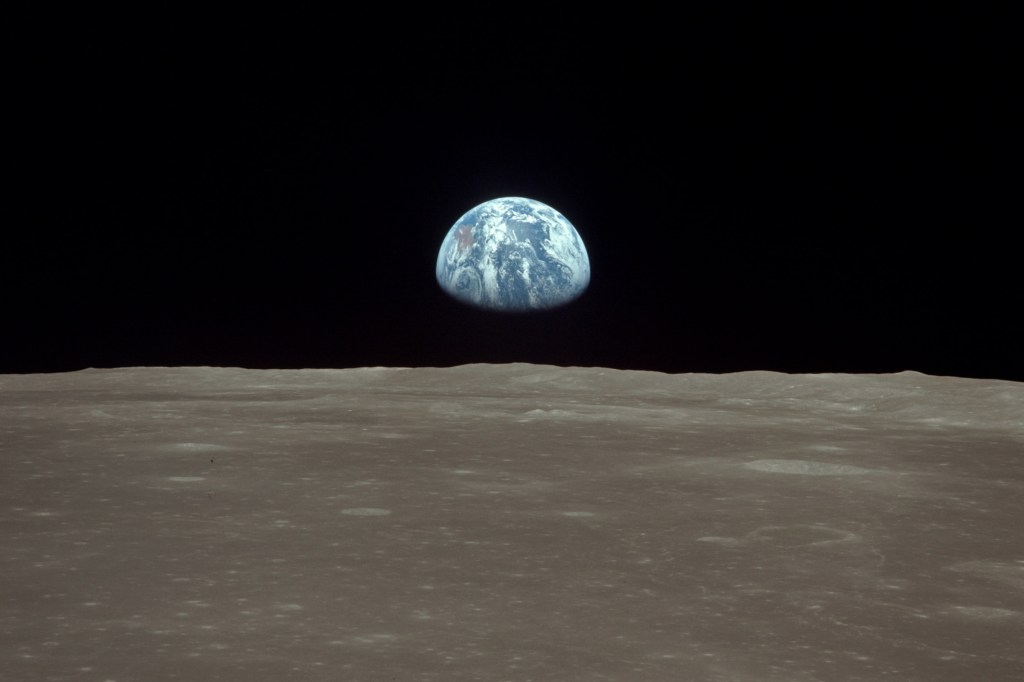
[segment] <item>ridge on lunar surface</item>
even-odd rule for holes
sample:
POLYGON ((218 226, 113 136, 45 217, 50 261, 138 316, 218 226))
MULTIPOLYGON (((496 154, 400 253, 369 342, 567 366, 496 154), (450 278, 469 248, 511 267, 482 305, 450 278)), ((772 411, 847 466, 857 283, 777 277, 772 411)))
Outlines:
POLYGON ((4 680, 555 680, 868 681, 1018 680, 1024 678, 1024 383, 899 373, 886 375, 682 374, 511 364, 328 370, 256 370, 202 367, 94 369, 62 374, 0 375, 0 543, 0 669, 4 680))

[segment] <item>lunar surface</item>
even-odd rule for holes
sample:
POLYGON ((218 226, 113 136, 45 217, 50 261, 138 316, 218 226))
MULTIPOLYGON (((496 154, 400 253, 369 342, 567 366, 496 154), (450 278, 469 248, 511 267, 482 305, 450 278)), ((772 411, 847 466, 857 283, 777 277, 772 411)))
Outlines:
POLYGON ((223 368, 130 368, 0 377, 0 676, 4 681, 72 680, 109 681, 612 680, 742 682, 1024 680, 1024 384, 900 373, 886 375, 680 374, 509 364, 444 368, 265 371, 223 368))

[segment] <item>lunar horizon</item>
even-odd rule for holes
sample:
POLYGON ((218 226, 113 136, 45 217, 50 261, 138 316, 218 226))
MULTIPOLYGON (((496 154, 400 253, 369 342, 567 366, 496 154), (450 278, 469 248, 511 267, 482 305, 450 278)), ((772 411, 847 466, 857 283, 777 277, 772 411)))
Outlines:
POLYGON ((1020 679, 1024 671, 1024 547, 1019 530, 1024 494, 1024 384, 911 373, 875 375, 773 373, 681 374, 515 364, 429 368, 262 370, 202 367, 93 369, 60 374, 0 375, 0 476, 4 482, 0 664, 6 679, 206 680, 566 679, 764 681, 1020 679))

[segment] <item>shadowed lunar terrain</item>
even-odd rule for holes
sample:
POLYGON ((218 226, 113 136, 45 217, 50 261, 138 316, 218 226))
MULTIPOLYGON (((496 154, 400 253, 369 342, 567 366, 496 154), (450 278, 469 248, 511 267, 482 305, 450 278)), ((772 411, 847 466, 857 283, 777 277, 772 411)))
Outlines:
POLYGON ((397 680, 922 681, 1024 680, 1024 384, 907 373, 886 375, 680 374, 509 364, 443 368, 268 371, 222 368, 132 368, 0 377, 0 669, 2 680, 163 681, 397 680))

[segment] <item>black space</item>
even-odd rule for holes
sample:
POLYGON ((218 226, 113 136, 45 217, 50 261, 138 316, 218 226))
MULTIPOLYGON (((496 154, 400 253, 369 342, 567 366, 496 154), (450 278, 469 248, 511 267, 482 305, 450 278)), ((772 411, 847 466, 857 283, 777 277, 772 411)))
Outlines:
POLYGON ((933 374, 1024 380, 1020 315, 1024 302, 1015 243, 1020 230, 1017 137, 1022 113, 1013 106, 1013 22, 979 8, 943 15, 926 3, 900 3, 900 9, 781 10, 773 3, 713 3, 708 10, 580 12, 529 9, 407 10, 395 6, 330 14, 192 15, 146 9, 137 14, 25 15, 15 23, 4 108, 8 116, 8 197, 4 202, 1 372, 40 372, 137 365, 205 365, 265 368, 452 365, 473 362, 527 362, 684 372, 887 372, 911 369, 933 374), (583 298, 560 310, 529 316, 483 314, 445 297, 434 280, 434 261, 442 239, 459 216, 482 200, 511 195, 534 197, 558 209, 575 224, 590 252, 593 280, 583 298))

